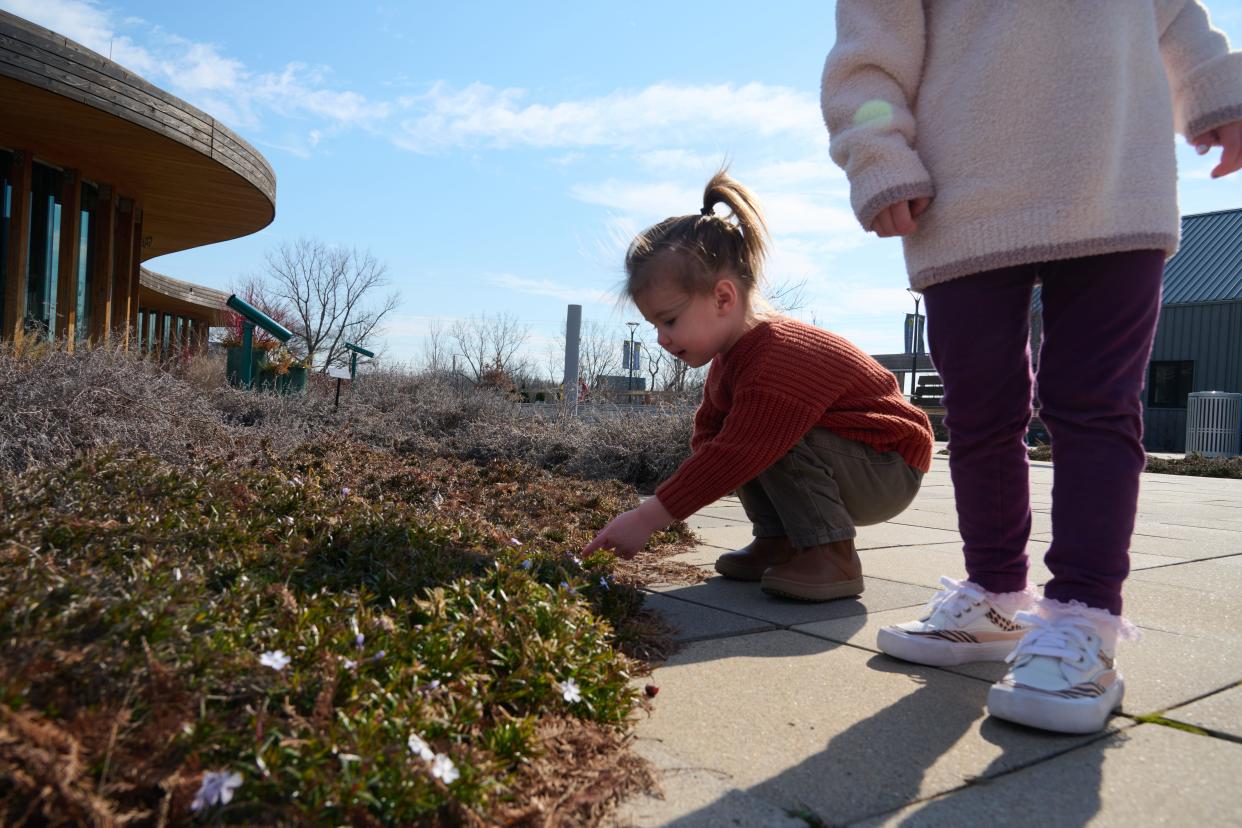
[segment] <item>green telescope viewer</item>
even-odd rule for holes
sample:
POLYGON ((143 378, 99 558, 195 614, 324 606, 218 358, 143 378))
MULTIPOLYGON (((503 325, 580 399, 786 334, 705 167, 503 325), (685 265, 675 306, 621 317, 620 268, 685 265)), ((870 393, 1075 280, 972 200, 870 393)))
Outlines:
POLYGON ((292 332, 255 307, 234 294, 230 296, 226 302, 227 306, 241 315, 247 321, 262 328, 282 343, 286 343, 292 336, 292 332))
POLYGON ((351 382, 355 377, 356 373, 357 359, 359 354, 369 358, 375 358, 374 352, 354 343, 346 342, 344 347, 351 352, 350 359, 350 374, 351 382))
POLYGON ((282 343, 288 342, 292 337, 293 333, 255 307, 235 295, 230 295, 226 302, 227 306, 243 317, 242 332, 242 365, 239 379, 242 387, 247 388, 252 386, 253 332, 256 324, 282 343))

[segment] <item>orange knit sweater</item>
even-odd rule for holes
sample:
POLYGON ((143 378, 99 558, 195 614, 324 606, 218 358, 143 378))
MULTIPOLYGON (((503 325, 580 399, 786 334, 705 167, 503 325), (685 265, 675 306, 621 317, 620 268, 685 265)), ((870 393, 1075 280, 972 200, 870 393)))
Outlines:
POLYGON ((655 492, 663 506, 677 519, 683 519, 757 476, 789 451, 813 427, 824 427, 843 437, 869 445, 879 452, 897 450, 909 465, 926 473, 930 467, 933 437, 926 413, 904 401, 893 374, 842 336, 784 317, 761 322, 711 363, 702 404, 696 413, 691 456, 655 492))

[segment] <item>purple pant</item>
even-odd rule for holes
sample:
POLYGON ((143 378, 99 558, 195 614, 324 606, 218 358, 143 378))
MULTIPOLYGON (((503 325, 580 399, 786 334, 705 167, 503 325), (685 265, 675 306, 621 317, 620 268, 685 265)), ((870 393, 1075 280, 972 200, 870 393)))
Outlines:
POLYGON ((951 436, 950 466, 968 577, 990 592, 1018 591, 1027 585, 1028 558, 1025 551, 1031 528, 1028 465, 1024 436, 1031 417, 1032 383, 1029 337, 1032 288, 1038 279, 1042 283, 1043 333, 1037 376, 1041 418, 1053 443, 1052 542, 1044 559, 1054 576, 1043 594, 1061 601, 1076 600, 1120 615, 1122 585, 1129 572, 1129 545, 1134 525, 1140 476, 1144 466, 1141 395, 1159 311, 1164 258, 1163 251, 1131 251, 1119 253, 1005 268, 952 280, 925 290, 931 357, 944 382, 945 424, 951 436))

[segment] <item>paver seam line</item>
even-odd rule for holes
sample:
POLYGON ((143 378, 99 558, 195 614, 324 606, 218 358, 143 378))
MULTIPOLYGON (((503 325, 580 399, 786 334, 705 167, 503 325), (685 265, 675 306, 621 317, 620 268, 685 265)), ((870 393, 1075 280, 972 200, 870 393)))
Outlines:
POLYGON ((1155 711, 1151 713, 1136 714, 1132 716, 1137 722, 1170 726, 1154 719, 1163 719, 1190 727, 1195 728, 1195 731, 1185 730, 1196 735, 1206 736, 1240 744, 1242 744, 1242 736, 1222 732, 1187 722, 1170 715, 1183 708, 1195 703, 1227 691, 1234 689, 1242 688, 1242 679, 1175 704, 1169 707, 1155 711))
POLYGON ((1237 529, 1224 529, 1213 526, 1207 526, 1200 524, 1174 523, 1161 521, 1159 525, 1164 526, 1187 528, 1193 528, 1208 531, 1219 532, 1232 534, 1237 532, 1237 529))
MULTIPOLYGON (((1217 562, 1234 558, 1242 557, 1242 552, 1238 553, 1231 553, 1213 557, 1207 557, 1199 559, 1179 559, 1174 562, 1148 567, 1133 572, 1148 572, 1190 564, 1201 563, 1208 563, 1217 562)), ((1151 553, 1133 553, 1136 554, 1153 554, 1151 553)))
POLYGON ((741 630, 716 634, 706 634, 690 638, 676 639, 676 642, 681 645, 714 641, 775 631, 779 631, 782 629, 773 624, 769 623, 768 627, 756 629, 741 630))
MULTIPOLYGON (((680 596, 671 595, 653 590, 649 587, 640 587, 639 591, 658 596, 733 615, 742 618, 759 621, 765 624, 771 625, 772 629, 765 631, 786 630, 792 630, 796 624, 783 624, 768 619, 714 606, 680 596)), ((889 608, 882 611, 887 611, 925 605, 926 601, 919 603, 889 608)), ((797 624, 817 623, 804 621, 797 624)), ((733 637, 732 633, 720 637, 733 637)), ((861 613, 863 617, 873 613, 861 613)), ((856 616, 841 616, 841 618, 854 617, 856 616)), ((834 618, 829 620, 840 620, 840 618, 834 618)), ((752 634, 748 632, 739 634, 752 634)))
POLYGON ((1015 766, 986 777, 969 777, 959 786, 925 797, 916 798, 896 807, 866 815, 842 825, 855 825, 887 815, 896 813, 911 806, 926 802, 931 802, 949 797, 973 787, 991 785, 1009 775, 1040 765, 1069 753, 1090 747, 1098 742, 1139 726, 1134 724, 1115 729, 1111 727, 1113 720, 1110 719, 1110 727, 1099 733, 1096 737, 1089 740, 1015 766))
MULTIPOLYGON (((820 635, 810 631, 790 627, 789 631, 860 650, 876 655, 882 656, 898 664, 913 664, 886 654, 876 648, 837 639, 824 635, 820 635)), ((935 670, 942 673, 972 680, 990 685, 996 682, 992 679, 976 676, 965 673, 957 673, 942 666, 914 664, 918 668, 935 670)))
POLYGON ((778 629, 787 629, 787 626, 783 627, 777 623, 764 618, 717 607, 697 601, 692 600, 679 596, 675 596, 664 593, 657 592, 647 587, 641 587, 640 591, 670 599, 679 601, 733 615, 739 617, 759 621, 766 624, 772 624, 778 629))
MULTIPOLYGON (((930 547, 954 545, 960 545, 961 541, 956 540, 885 545, 884 546, 865 547, 858 551, 864 552, 893 549, 902 549, 916 547, 930 547)), ((701 540, 696 546, 729 551, 735 551, 733 547, 727 547, 701 540)), ((930 528, 935 529, 935 527, 918 527, 922 528, 930 528)), ((951 531, 937 529, 935 531, 951 531)))
POLYGON ((1210 738, 1242 745, 1242 736, 1223 732, 1157 714, 1141 714, 1134 719, 1141 724, 1148 724, 1177 730, 1194 736, 1210 738))

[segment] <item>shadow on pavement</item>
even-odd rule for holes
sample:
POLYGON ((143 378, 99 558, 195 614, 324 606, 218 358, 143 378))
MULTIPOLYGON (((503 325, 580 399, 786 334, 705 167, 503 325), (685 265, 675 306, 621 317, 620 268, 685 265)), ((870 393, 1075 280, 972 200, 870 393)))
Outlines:
MULTIPOLYGON (((929 770, 969 733, 975 723, 985 716, 987 682, 965 679, 934 668, 900 662, 878 654, 867 662, 868 669, 915 678, 918 688, 881 711, 848 727, 828 741, 823 751, 743 792, 814 824, 841 825, 886 815, 891 820, 900 809, 925 797, 923 786, 929 770), (944 682, 960 686, 966 695, 945 699, 944 682)), ((1056 736, 986 718, 979 727, 982 738, 1002 751, 974 780, 959 780, 957 786, 979 780, 974 790, 979 798, 977 817, 988 817, 1005 824, 1086 824, 1100 810, 1100 766, 1104 750, 1089 746, 1081 753, 1092 761, 1079 761, 1070 790, 1047 789, 1028 792, 1032 801, 1030 812, 1013 811, 1012 798, 990 798, 988 777, 1006 773, 1070 749, 1083 737, 1056 736), (1031 739, 1048 739, 1047 750, 1031 749, 1031 739), (1040 808, 1037 803, 1055 798, 1057 807, 1040 808)), ((941 796, 903 819, 902 825, 963 825, 957 797, 941 796)), ((741 792, 731 792, 710 805, 666 824, 674 828, 691 828, 731 824, 736 813, 729 801, 741 792)), ((942 789, 955 786, 952 782, 938 785, 942 789)), ((824 642, 825 649, 840 645, 824 642)))

